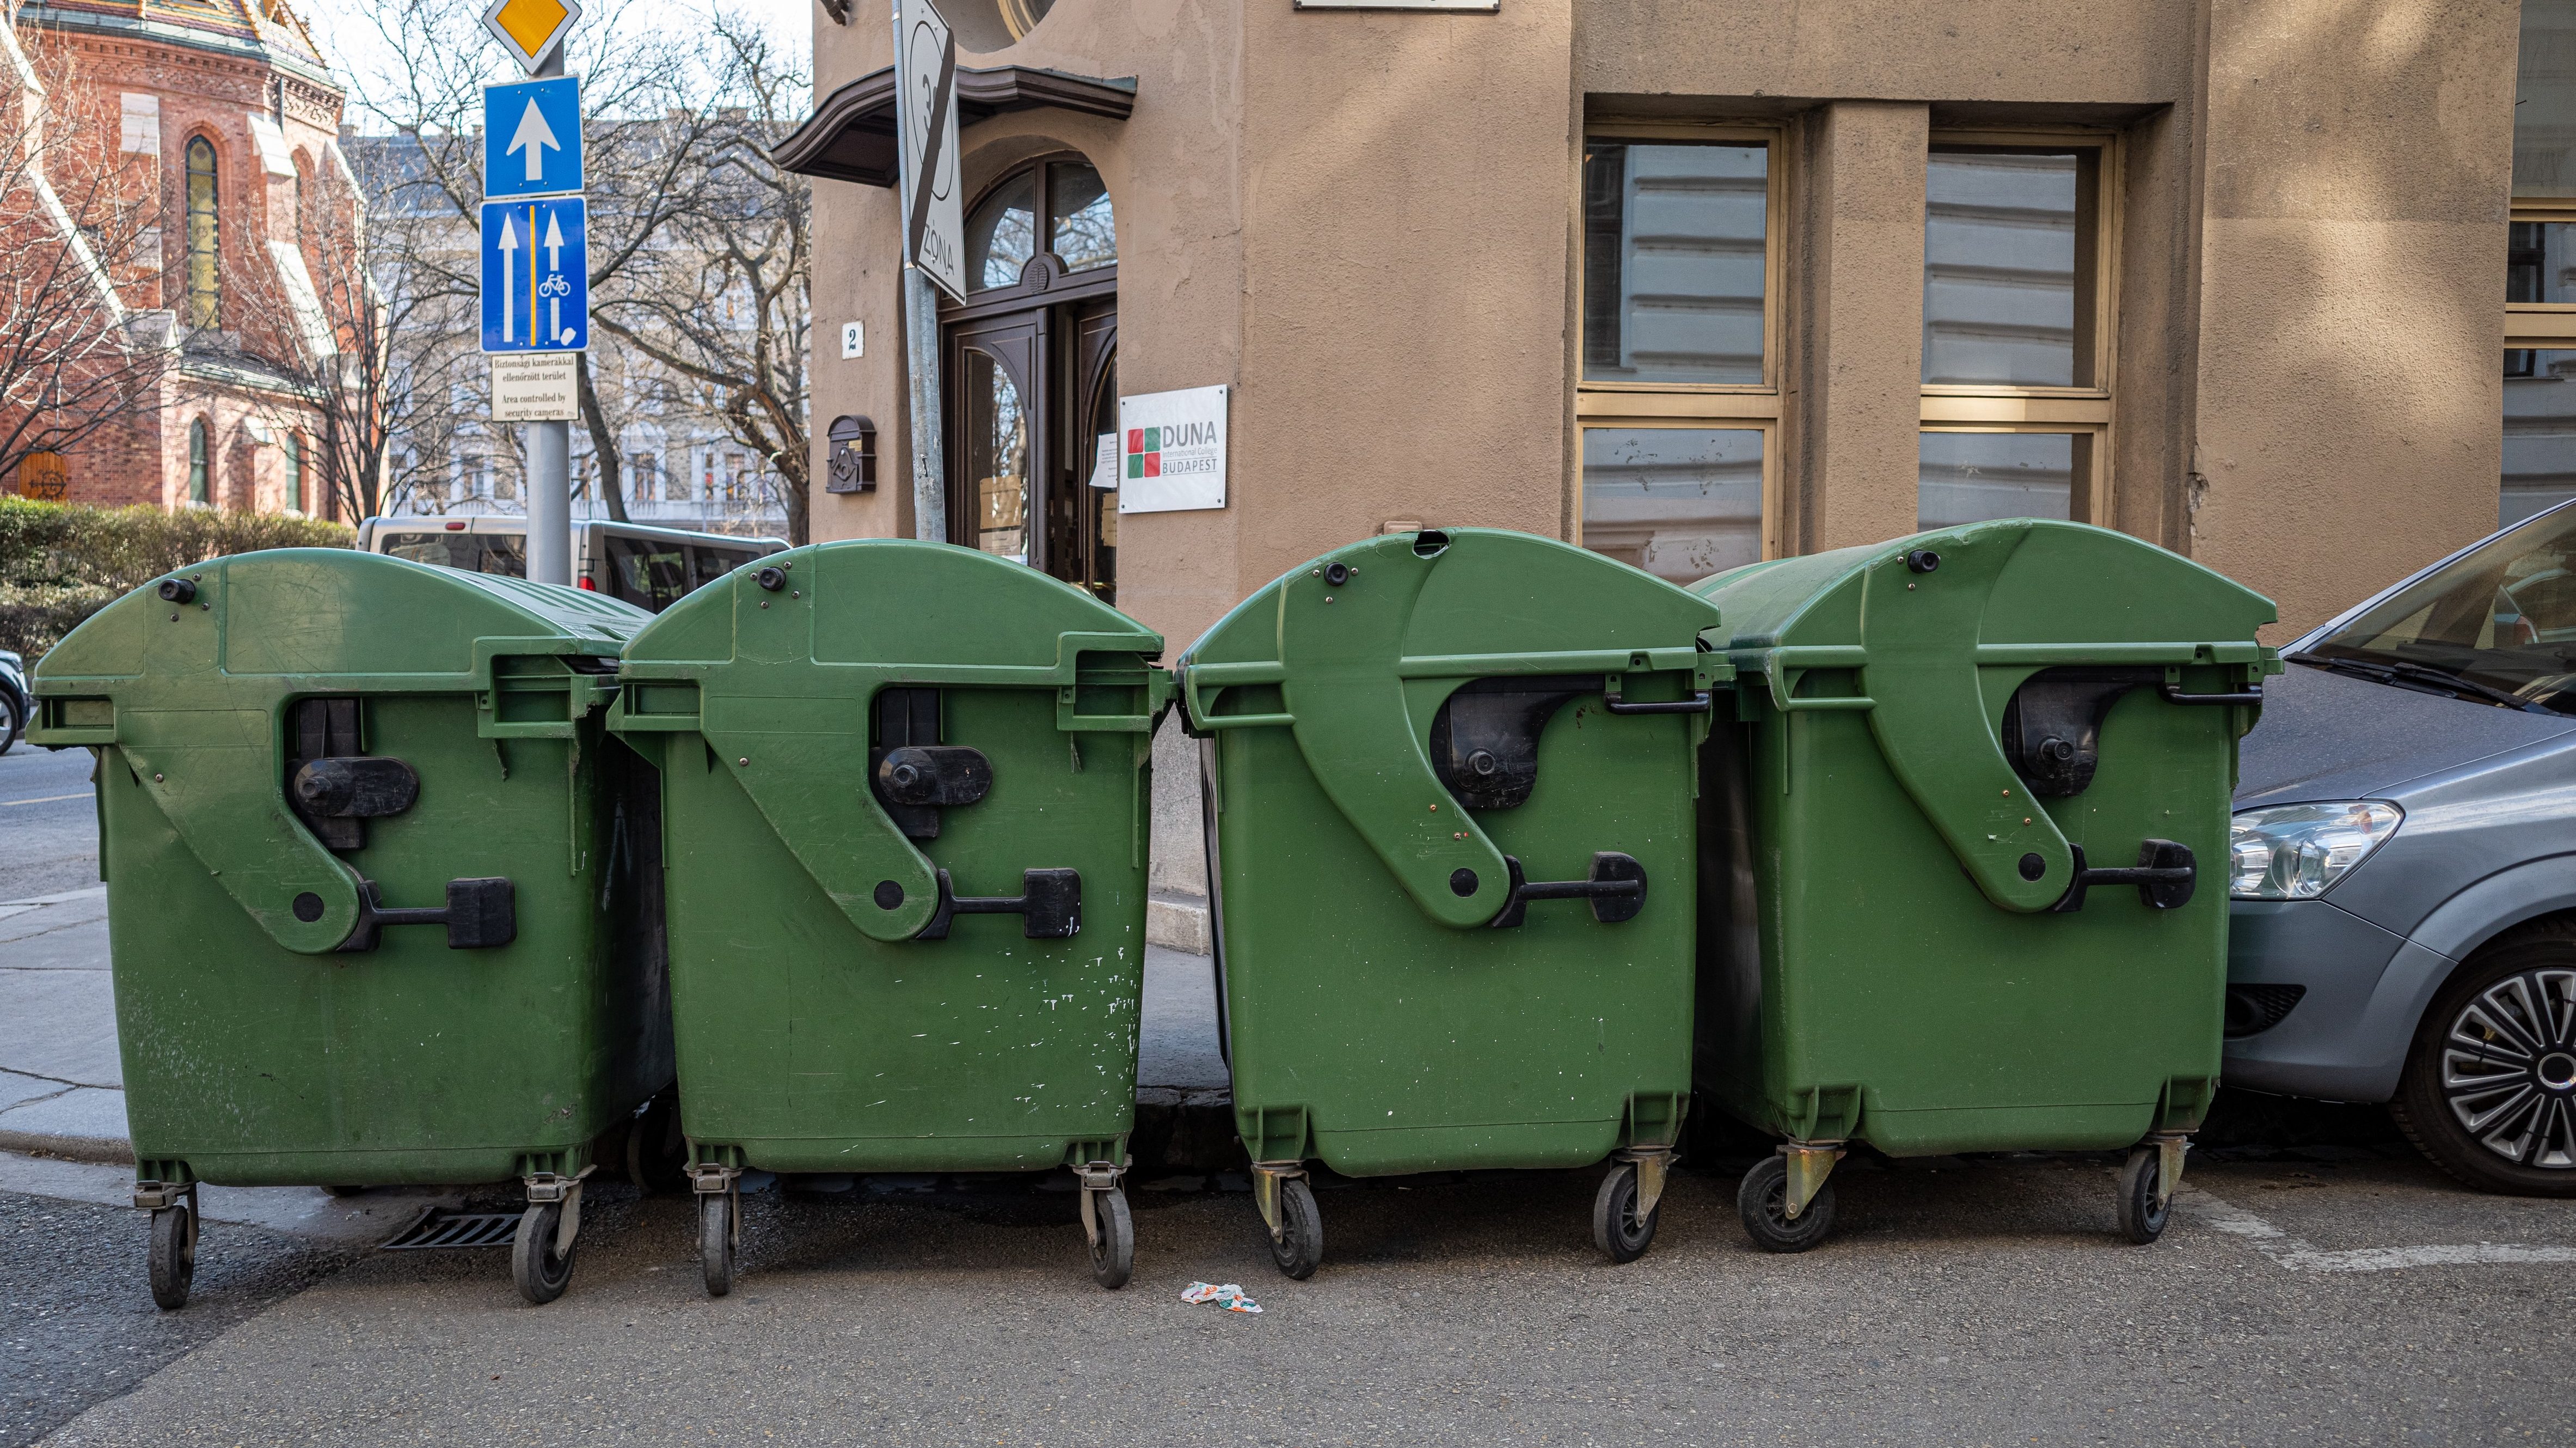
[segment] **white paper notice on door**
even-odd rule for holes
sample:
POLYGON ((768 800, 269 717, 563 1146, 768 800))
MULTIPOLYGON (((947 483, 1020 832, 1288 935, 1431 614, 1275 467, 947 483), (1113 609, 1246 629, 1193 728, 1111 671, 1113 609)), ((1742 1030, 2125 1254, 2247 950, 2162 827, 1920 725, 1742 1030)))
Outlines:
POLYGON ((1119 470, 1121 451, 1119 438, 1115 433, 1099 435, 1096 440, 1095 465, 1089 481, 1091 487, 1101 489, 1116 489, 1119 485, 1119 470))
POLYGON ((1226 505, 1226 430, 1228 386, 1220 385, 1120 398, 1119 512, 1126 513, 1219 509, 1226 505))

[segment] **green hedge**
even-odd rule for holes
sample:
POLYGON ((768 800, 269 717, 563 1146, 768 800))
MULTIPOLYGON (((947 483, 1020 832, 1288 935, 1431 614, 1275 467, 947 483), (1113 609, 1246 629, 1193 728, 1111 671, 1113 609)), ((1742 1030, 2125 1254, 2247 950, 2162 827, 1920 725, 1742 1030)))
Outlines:
POLYGON ((113 509, 0 496, 0 647, 20 652, 30 665, 70 630, 106 604, 158 576, 214 557, 280 547, 350 547, 355 530, 343 525, 308 519, 196 509, 170 513, 146 506, 113 509))

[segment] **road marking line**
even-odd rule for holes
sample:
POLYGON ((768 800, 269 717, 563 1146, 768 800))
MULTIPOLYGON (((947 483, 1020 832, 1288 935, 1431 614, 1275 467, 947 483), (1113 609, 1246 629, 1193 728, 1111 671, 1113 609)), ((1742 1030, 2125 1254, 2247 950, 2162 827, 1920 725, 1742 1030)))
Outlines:
POLYGON ((80 793, 4 801, 0 801, 0 807, 56 802, 92 798, 93 791, 85 791, 80 793))
POLYGON ((2264 1219, 2198 1188, 2175 1202, 2210 1227, 2248 1240, 2263 1256, 2285 1269, 2343 1273, 2383 1271, 2432 1266, 2576 1263, 2576 1247, 2486 1243, 2328 1250, 2291 1236, 2264 1219))

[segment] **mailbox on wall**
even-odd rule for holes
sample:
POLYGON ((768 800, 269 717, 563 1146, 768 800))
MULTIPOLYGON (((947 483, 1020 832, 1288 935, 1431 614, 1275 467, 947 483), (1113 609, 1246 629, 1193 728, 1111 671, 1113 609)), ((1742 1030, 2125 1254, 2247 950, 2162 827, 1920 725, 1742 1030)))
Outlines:
POLYGON ((842 414, 833 420, 827 431, 830 449, 825 490, 830 493, 852 493, 873 491, 877 485, 876 427, 868 417, 842 414))

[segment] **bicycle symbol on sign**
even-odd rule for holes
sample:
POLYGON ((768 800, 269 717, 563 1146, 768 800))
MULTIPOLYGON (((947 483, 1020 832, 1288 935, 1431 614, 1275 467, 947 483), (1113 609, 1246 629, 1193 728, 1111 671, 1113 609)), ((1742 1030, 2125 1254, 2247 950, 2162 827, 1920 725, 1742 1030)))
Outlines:
POLYGON ((548 331, 552 339, 560 345, 570 345, 575 339, 574 331, 562 325, 561 316, 562 301, 571 291, 569 277, 561 272, 552 272, 536 288, 537 294, 548 301, 548 331))

